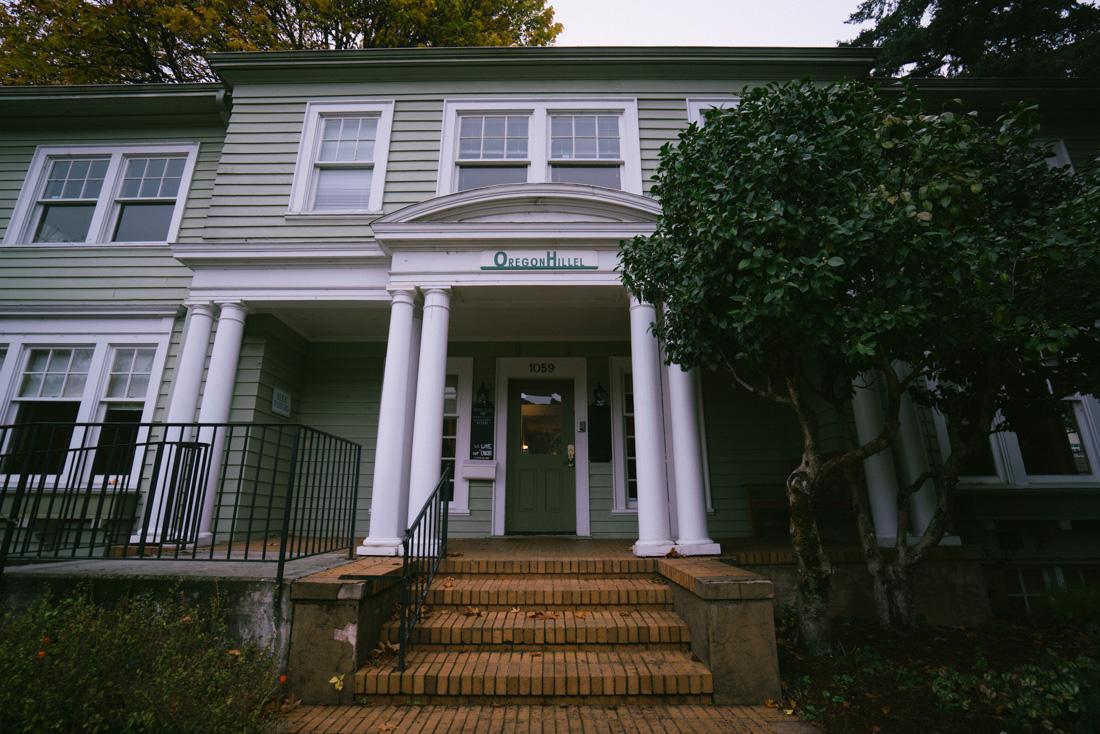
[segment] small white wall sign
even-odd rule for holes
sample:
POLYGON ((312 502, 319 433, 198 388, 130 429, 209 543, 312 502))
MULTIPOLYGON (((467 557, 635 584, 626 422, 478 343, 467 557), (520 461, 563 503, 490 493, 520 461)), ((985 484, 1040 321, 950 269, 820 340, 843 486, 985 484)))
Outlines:
POLYGON ((277 388, 273 388, 272 397, 272 404, 271 409, 274 414, 285 417, 290 417, 291 413, 291 396, 287 391, 277 388))

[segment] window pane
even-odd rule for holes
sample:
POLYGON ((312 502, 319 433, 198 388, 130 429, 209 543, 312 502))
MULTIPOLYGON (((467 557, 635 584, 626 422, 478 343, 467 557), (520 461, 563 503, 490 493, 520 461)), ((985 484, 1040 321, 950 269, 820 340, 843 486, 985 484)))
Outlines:
POLYGON ((335 162, 372 161, 377 131, 378 117, 325 117, 322 132, 322 140, 318 160, 322 162, 335 162))
POLYGON ((459 118, 459 147, 458 158, 466 160, 511 158, 509 159, 525 159, 528 154, 528 117, 524 115, 465 115, 459 118))
POLYGON ((551 167, 552 182, 583 184, 615 189, 621 188, 620 177, 620 168, 616 166, 567 166, 561 165, 551 167))
POLYGON ((554 115, 551 121, 551 159, 618 159, 620 155, 619 126, 619 117, 614 115, 554 115))
POLYGON ((1027 473, 1031 475, 1074 475, 1090 473, 1090 467, 1072 405, 1064 402, 1062 410, 1053 415, 1034 412, 1013 418, 1016 432, 1027 473))
POLYGON ((372 176, 372 169, 317 169, 317 185, 313 209, 332 210, 365 210, 369 208, 370 189, 372 176))
POLYGON ((103 420, 107 424, 101 428, 92 465, 92 475, 129 475, 135 457, 138 431, 142 412, 140 408, 131 408, 109 407, 103 420))
POLYGON ((99 195, 109 159, 105 158, 59 159, 52 161, 47 177, 47 183, 42 198, 51 199, 95 199, 99 195))
POLYGON ((115 242, 163 242, 167 240, 169 227, 175 207, 175 203, 129 203, 121 205, 114 237, 115 242))
POLYGON ((59 474, 64 470, 67 451, 71 440, 79 406, 79 402, 49 402, 25 402, 20 405, 16 418, 3 468, 4 473, 59 474))
POLYGON ((485 167, 463 166, 459 168, 458 183, 458 191, 495 185, 527 182, 527 166, 501 166, 485 167))
POLYGON ((163 157, 151 158, 127 158, 124 178, 120 193, 122 198, 173 198, 177 195, 182 174, 184 159, 163 157))
POLYGON ((33 240, 35 242, 82 242, 86 240, 95 206, 90 204, 86 205, 63 205, 47 204, 42 206, 42 213, 33 240))
POLYGON ((637 502, 637 479, 636 452, 634 426, 632 383, 632 373, 623 373, 623 424, 626 466, 626 499, 628 506, 637 502))

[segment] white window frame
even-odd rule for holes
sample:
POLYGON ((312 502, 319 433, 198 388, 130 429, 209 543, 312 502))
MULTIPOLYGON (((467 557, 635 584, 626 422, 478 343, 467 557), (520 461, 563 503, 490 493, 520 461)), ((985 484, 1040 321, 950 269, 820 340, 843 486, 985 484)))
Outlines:
MULTIPOLYGON (((172 318, 153 318, 149 319, 114 319, 91 322, 87 320, 21 320, 3 323, 8 354, 0 366, 0 424, 13 425, 21 402, 17 393, 32 349, 92 347, 93 354, 83 392, 80 396, 62 402, 80 402, 75 423, 101 423, 110 404, 143 402, 141 423, 152 423, 163 377, 172 326, 172 318), (115 347, 147 347, 156 349, 145 397, 121 401, 105 398, 112 352, 115 347)), ((86 440, 81 430, 74 430, 70 446, 93 445, 99 437, 93 436, 86 440)), ((135 456, 135 468, 141 458, 135 456)), ((89 461, 87 472, 92 469, 89 461)))
MULTIPOLYGON (((1077 394, 1065 397, 1063 401, 1071 403, 1079 430, 1082 443, 1091 470, 1089 474, 1076 474, 1054 475, 1028 474, 1016 433, 1007 431, 997 432, 990 435, 989 440, 996 472, 995 476, 962 476, 959 483, 966 486, 1030 487, 1034 488, 1072 485, 1100 488, 1100 403, 1090 396, 1077 394)), ((933 416, 941 458, 946 458, 950 453, 946 418, 938 411, 934 411, 933 416)))
POLYGON ((69 146, 38 146, 33 156, 4 239, 6 245, 32 245, 36 247, 69 247, 93 244, 105 244, 115 247, 132 247, 175 242, 186 205, 200 144, 193 142, 167 144, 99 145, 69 146), (120 210, 119 195, 124 175, 124 163, 127 158, 166 156, 185 157, 185 163, 166 240, 153 242, 113 242, 112 238, 120 210), (48 168, 51 161, 56 158, 109 156, 109 163, 85 240, 81 242, 63 243, 33 242, 34 230, 39 218, 39 200, 46 185, 48 168))
POLYGON ((457 418, 454 488, 452 500, 449 504, 449 515, 469 515, 469 481, 462 470, 463 464, 469 460, 470 444, 470 431, 472 416, 472 387, 473 357, 448 357, 446 375, 457 375, 457 418))
MULTIPOLYGON (((597 114, 618 115, 620 122, 620 152, 621 190, 629 193, 642 194, 641 158, 637 105, 636 98, 514 97, 489 97, 473 99, 445 99, 444 104, 444 118, 441 142, 440 172, 437 187, 437 196, 457 192, 459 119, 461 114, 514 115, 528 115, 528 159, 500 159, 499 165, 527 165, 527 183, 549 183, 551 179, 550 138, 549 117, 554 114, 597 114)), ((591 164, 614 167, 614 159, 592 159, 591 164)), ((583 161, 569 161, 575 166, 583 161)))
MULTIPOLYGON (((612 428, 613 495, 612 514, 637 514, 637 502, 630 503, 627 497, 627 470, 625 448, 624 411, 623 389, 627 372, 632 374, 632 363, 630 357, 622 356, 609 358, 610 378, 610 412, 612 428)), ((700 450, 707 514, 714 514, 710 475, 701 380, 697 380, 695 400, 701 446, 700 450)), ((661 379, 664 413, 666 423, 664 432, 666 456, 673 458, 666 463, 667 479, 671 497, 676 490, 673 464, 675 457, 673 452, 670 419, 670 396, 665 371, 661 370, 661 379)))
POLYGON ((377 216, 382 213, 383 196, 387 169, 394 110, 394 100, 371 100, 373 101, 307 102, 300 144, 296 161, 287 216, 334 217, 353 215, 377 216), (363 161, 363 166, 372 168, 371 184, 367 208, 346 210, 324 209, 312 209, 312 199, 316 183, 317 157, 320 147, 320 141, 324 117, 357 117, 378 117, 373 159, 369 162, 363 161))
POLYGON ((703 111, 711 109, 732 109, 738 107, 741 97, 733 96, 721 96, 719 97, 694 97, 686 99, 687 116, 688 122, 702 126, 705 122, 703 111))

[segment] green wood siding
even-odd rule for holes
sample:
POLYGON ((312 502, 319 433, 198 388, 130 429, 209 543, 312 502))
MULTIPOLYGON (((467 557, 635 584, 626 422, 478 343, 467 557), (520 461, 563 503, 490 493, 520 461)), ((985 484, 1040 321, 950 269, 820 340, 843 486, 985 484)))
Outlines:
MULTIPOLYGON (((179 303, 186 297, 191 278, 191 272, 172 257, 168 247, 76 246, 35 246, 6 246, 0 249, 0 305, 113 303, 179 303)), ((180 241, 194 241, 200 237, 209 204, 222 143, 223 131, 216 128, 135 129, 111 132, 74 130, 44 135, 35 130, 19 130, 0 133, 0 237, 4 236, 37 145, 117 145, 158 142, 199 142, 200 149, 179 232, 180 241)))

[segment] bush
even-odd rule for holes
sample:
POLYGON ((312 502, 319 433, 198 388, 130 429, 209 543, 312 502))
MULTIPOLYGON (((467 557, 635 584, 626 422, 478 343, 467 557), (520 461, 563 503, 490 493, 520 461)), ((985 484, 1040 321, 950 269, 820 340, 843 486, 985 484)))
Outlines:
POLYGON ((217 600, 201 605, 190 604, 178 592, 161 599, 146 595, 125 597, 112 606, 96 605, 87 589, 65 598, 42 597, 23 613, 6 615, 0 622, 0 715, 5 732, 258 732, 272 729, 274 717, 272 702, 278 687, 276 666, 270 653, 250 645, 241 645, 230 638, 221 605, 217 600))
POLYGON ((1010 731, 1028 732, 1033 731, 1094 731, 1080 728, 1083 722, 1096 720, 1100 713, 1095 707, 1100 686, 1100 665, 1093 659, 1082 655, 1070 661, 1050 653, 1045 659, 1036 664, 1026 664, 1006 672, 985 671, 980 675, 961 673, 949 668, 941 669, 932 682, 932 690, 942 707, 948 710, 971 711, 978 707, 988 707, 1004 722, 1010 731))

